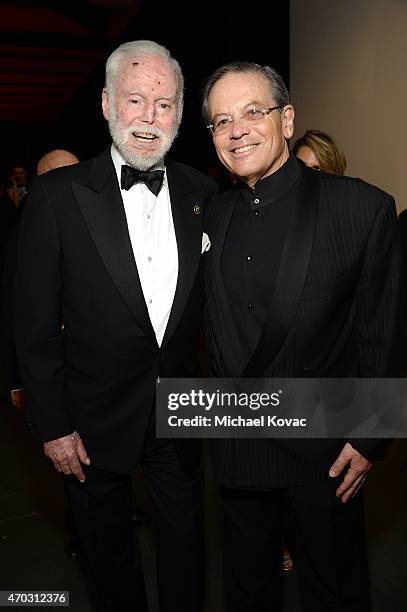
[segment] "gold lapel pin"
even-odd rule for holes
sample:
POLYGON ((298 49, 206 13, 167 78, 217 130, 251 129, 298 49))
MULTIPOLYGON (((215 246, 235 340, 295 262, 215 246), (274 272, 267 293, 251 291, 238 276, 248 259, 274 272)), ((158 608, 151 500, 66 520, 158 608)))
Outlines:
POLYGON ((193 209, 194 213, 197 215, 199 215, 201 213, 201 209, 199 205, 197 204, 196 204, 193 209))

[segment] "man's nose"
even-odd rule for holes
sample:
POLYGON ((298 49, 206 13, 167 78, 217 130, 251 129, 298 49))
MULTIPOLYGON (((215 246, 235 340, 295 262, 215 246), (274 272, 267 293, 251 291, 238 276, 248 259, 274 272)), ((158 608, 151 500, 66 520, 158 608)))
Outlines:
POLYGON ((241 138, 244 135, 248 134, 250 131, 249 127, 242 117, 234 117, 231 122, 230 129, 230 138, 235 139, 241 138))
POLYGON ((155 108, 154 104, 146 104, 143 109, 143 111, 140 117, 140 119, 144 122, 151 124, 154 122, 155 116, 155 108))

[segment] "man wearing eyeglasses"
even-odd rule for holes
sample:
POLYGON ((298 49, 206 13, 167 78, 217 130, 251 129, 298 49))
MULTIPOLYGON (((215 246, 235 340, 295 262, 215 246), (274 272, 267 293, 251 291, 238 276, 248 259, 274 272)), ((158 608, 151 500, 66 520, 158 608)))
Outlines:
MULTIPOLYGON (((206 260, 207 334, 214 374, 220 377, 382 377, 397 374, 395 345, 400 307, 400 277, 397 223, 393 198, 377 188, 356 179, 329 175, 308 169, 289 152, 287 143, 294 131, 294 113, 285 84, 275 69, 238 61, 220 68, 209 77, 204 90, 203 113, 220 161, 237 180, 233 187, 216 198, 207 215, 207 232, 213 244, 206 260)), ((224 577, 228 612, 274 612, 281 609, 282 506, 288 503, 294 519, 296 540, 296 561, 303 607, 308 612, 367 612, 369 608, 368 574, 363 529, 362 486, 374 460, 381 458, 386 446, 381 440, 295 439, 217 439, 213 457, 225 510, 224 577)))

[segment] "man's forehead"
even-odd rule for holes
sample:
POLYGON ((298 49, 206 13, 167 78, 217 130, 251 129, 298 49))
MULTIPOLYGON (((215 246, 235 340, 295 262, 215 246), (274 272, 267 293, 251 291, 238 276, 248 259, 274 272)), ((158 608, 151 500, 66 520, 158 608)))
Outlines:
POLYGON ((213 111, 222 112, 222 107, 227 106, 238 106, 242 108, 251 104, 264 103, 271 100, 271 90, 270 83, 261 75, 254 73, 240 72, 242 73, 229 73, 215 83, 209 96, 209 104, 213 111))
POLYGON ((233 87, 243 90, 248 88, 251 89, 265 89, 267 90, 271 87, 269 82, 262 74, 251 72, 232 72, 221 77, 217 83, 215 83, 214 89, 218 88, 228 88, 233 83, 233 87))
POLYGON ((175 74, 172 68, 164 58, 156 57, 134 57, 124 59, 117 72, 115 87, 127 95, 141 93, 146 90, 153 92, 154 94, 168 98, 176 98, 177 84, 175 74))
POLYGON ((144 77, 149 78, 175 79, 175 75, 172 68, 165 59, 155 56, 138 56, 134 57, 126 58, 122 61, 118 74, 124 74, 129 78, 142 76, 144 77))

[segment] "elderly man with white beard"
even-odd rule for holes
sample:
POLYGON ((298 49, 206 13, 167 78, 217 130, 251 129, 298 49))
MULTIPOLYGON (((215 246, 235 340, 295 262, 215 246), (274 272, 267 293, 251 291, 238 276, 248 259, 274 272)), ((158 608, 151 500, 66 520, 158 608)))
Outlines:
POLYGON ((202 302, 202 222, 204 206, 216 190, 215 183, 194 169, 165 159, 180 126, 183 104, 183 77, 179 64, 165 48, 149 40, 124 43, 110 55, 106 65, 106 83, 102 95, 103 115, 108 120, 113 146, 92 160, 49 172, 33 181, 21 228, 16 287, 16 338, 22 378, 27 395, 34 434, 43 442, 45 454, 62 475, 80 537, 98 589, 97 610, 148 611, 139 551, 135 547, 131 524, 131 473, 139 463, 143 468, 156 511, 158 583, 161 612, 199 612, 202 602, 202 497, 201 452, 199 442, 156 439, 154 409, 156 377, 186 377, 198 374, 197 344, 202 302))

